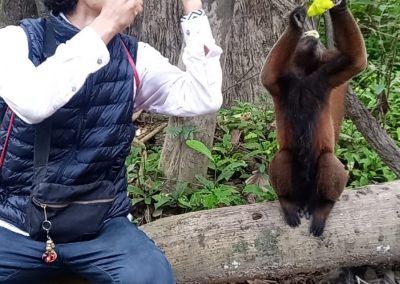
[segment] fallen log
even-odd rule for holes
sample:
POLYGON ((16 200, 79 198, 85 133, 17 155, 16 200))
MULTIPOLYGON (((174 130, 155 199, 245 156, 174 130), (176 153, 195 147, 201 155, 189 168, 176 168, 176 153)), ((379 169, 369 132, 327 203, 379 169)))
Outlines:
POLYGON ((329 220, 323 237, 319 238, 312 237, 308 232, 309 221, 303 220, 303 224, 298 228, 291 228, 284 224, 279 204, 275 202, 232 207, 191 213, 164 218, 141 227, 161 248, 165 252, 175 271, 178 283, 223 283, 255 279, 277 277, 340 267, 351 267, 365 265, 375 265, 400 261, 400 181, 377 185, 371 185, 361 190, 345 191, 333 211, 329 220))

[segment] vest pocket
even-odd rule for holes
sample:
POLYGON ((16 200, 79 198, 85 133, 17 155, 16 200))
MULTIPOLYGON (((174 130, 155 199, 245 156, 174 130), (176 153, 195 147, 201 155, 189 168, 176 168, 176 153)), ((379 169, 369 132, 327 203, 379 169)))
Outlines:
POLYGON ((112 183, 108 181, 102 181, 85 185, 69 186, 51 183, 41 183, 34 186, 31 194, 26 213, 25 226, 27 231, 33 239, 40 241, 46 241, 47 236, 45 231, 42 226, 44 221, 48 220, 51 224, 49 235, 55 243, 63 243, 81 241, 90 239, 96 236, 100 231, 107 216, 107 214, 115 198, 114 187, 112 183))

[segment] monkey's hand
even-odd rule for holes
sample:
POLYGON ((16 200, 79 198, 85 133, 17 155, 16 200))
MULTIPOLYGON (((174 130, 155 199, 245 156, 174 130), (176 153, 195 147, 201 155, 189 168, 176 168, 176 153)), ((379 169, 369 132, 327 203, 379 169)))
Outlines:
POLYGON ((299 6, 292 11, 289 17, 290 24, 293 28, 303 30, 306 17, 306 8, 303 6, 299 6))
POLYGON ((334 12, 337 11, 345 10, 347 6, 347 0, 334 0, 335 4, 335 6, 330 10, 334 12))

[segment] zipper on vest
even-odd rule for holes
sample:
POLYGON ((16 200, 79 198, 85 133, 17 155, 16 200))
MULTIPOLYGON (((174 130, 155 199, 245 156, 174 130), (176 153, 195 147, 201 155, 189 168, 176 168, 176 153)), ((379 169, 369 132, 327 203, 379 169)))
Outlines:
POLYGON ((109 203, 113 201, 114 200, 113 198, 105 199, 101 199, 86 201, 73 201, 65 203, 59 203, 55 204, 49 203, 42 203, 35 197, 32 198, 33 203, 40 207, 45 208, 64 208, 72 204, 89 205, 96 204, 109 203))

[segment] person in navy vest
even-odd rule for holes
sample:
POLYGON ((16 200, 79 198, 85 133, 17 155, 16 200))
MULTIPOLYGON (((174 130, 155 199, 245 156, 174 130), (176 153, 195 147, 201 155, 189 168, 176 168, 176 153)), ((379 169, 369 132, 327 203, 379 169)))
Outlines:
POLYGON ((221 48, 216 45, 201 0, 181 0, 185 11, 181 21, 185 47, 183 56, 186 72, 177 68, 151 46, 121 32, 144 10, 142 0, 44 0, 45 4, 51 12, 45 19, 23 19, 18 26, 8 26, 0 30, 0 276, 0 283, 45 283, 48 278, 63 272, 78 273, 94 283, 166 284, 175 283, 171 266, 159 248, 129 220, 131 201, 127 195, 127 175, 125 163, 135 133, 132 117, 134 112, 141 109, 172 116, 197 116, 218 111, 222 103, 222 74, 220 62, 221 48))

